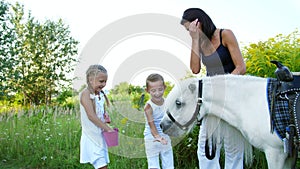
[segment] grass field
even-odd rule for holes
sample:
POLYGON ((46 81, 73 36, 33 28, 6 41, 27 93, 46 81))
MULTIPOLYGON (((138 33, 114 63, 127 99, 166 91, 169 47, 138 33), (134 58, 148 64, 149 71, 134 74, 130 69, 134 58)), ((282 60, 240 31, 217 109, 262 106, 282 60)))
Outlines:
MULTIPOLYGON (((80 117, 78 108, 68 110, 55 107, 40 107, 19 111, 15 111, 5 114, 0 114, 0 168, 11 169, 92 169, 93 167, 89 164, 79 164, 79 143, 81 134, 80 117)), ((119 146, 115 147, 109 148, 111 162, 108 167, 111 169, 147 169, 147 162, 145 156, 143 139, 144 121, 144 116, 142 112, 132 109, 128 103, 120 103, 116 106, 113 106, 109 111, 113 121, 112 126, 119 128, 119 138, 120 136, 119 146)), ((174 159, 176 168, 185 169, 198 169, 197 150, 197 142, 198 128, 196 127, 193 132, 183 138, 174 139, 173 143, 174 159)), ((267 165, 264 156, 261 152, 254 150, 254 162, 252 166, 244 168, 266 169, 267 165)), ((223 166, 224 160, 222 155, 220 162, 223 166)))

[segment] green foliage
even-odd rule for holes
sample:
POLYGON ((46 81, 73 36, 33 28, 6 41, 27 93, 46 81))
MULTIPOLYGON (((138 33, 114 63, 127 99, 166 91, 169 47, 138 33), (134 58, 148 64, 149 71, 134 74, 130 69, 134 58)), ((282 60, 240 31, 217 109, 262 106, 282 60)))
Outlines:
POLYGON ((77 114, 72 111, 55 107, 39 107, 24 110, 17 115, 9 116, 1 121, 0 130, 1 128, 0 137, 0 157, 1 161, 0 166, 7 168, 59 168, 63 165, 67 168, 81 168, 78 157, 79 152, 78 145, 81 133, 80 126, 77 114))
MULTIPOLYGON (((0 168, 12 169, 19 168, 38 168, 42 169, 51 168, 74 169, 80 168, 85 169, 92 169, 93 167, 89 164, 79 164, 79 150, 81 131, 78 106, 76 109, 63 109, 59 107, 52 107, 40 106, 38 107, 28 107, 20 111, 8 114, 4 116, 0 114, 0 168)), ((178 142, 173 148, 175 167, 186 169, 198 169, 197 149, 199 126, 195 126, 194 130, 178 142)), ((108 110, 114 110, 109 112, 112 118, 113 125, 119 128, 119 131, 130 138, 138 138, 143 139, 144 124, 132 120, 122 116, 122 112, 126 112, 130 113, 128 106, 118 105, 119 106, 108 110)), ((134 168, 147 169, 147 161, 144 154, 139 158, 129 158, 124 156, 120 156, 114 153, 110 148, 110 162, 108 168, 113 169, 134 168)), ((254 154, 254 164, 250 167, 245 166, 245 169, 256 168, 263 169, 267 169, 266 161, 263 153, 255 149, 254 154)), ((124 140, 118 144, 125 147, 120 149, 125 151, 124 153, 130 154, 130 148, 135 149, 139 146, 138 149, 144 149, 143 144, 138 146, 135 142, 124 142, 124 140)), ((220 162, 222 167, 224 164, 224 157, 222 152, 220 162)), ((118 103, 129 105, 125 102, 124 104, 122 101, 118 103)))
POLYGON ((18 3, 14 5, 5 4, 1 0, 1 8, 6 12, 1 12, 4 17, 0 17, 6 22, 1 22, 2 26, 0 43, 1 47, 0 54, 1 63, 0 67, 1 82, 3 90, 2 96, 10 97, 15 94, 22 94, 23 96, 22 104, 32 104, 36 105, 43 104, 50 104, 53 96, 59 92, 61 87, 70 85, 72 79, 67 76, 69 74, 74 70, 74 67, 77 60, 75 56, 77 53, 77 44, 80 43, 70 36, 69 27, 64 24, 61 19, 56 22, 55 21, 47 20, 43 23, 38 22, 30 13, 26 16, 23 6, 18 3), (5 17, 7 13, 9 17, 5 17))
POLYGON ((195 126, 193 130, 184 137, 173 149, 174 155, 174 161, 183 168, 195 168, 195 166, 198 166, 198 162, 197 151, 198 144, 199 126, 195 126), (189 163, 186 163, 186 161, 189 161, 189 163))
POLYGON ((72 109, 78 106, 79 104, 79 102, 78 93, 69 88, 63 88, 63 89, 56 98, 53 98, 53 103, 51 104, 60 106, 64 108, 72 109))
MULTIPOLYGON (((149 95, 145 90, 145 85, 144 87, 136 86, 126 83, 128 82, 123 82, 118 85, 117 85, 112 89, 110 91, 109 97, 112 103, 116 100, 120 100, 120 98, 125 98, 121 96, 127 95, 129 96, 131 101, 132 107, 137 109, 139 110, 143 109, 144 106, 147 100, 149 100, 150 96, 149 95)), ((174 86, 171 82, 165 82, 166 86, 164 97, 166 97, 174 86)))
POLYGON ((253 75, 264 77, 275 77, 274 72, 276 70, 276 66, 269 61, 276 60, 280 62, 289 68, 293 72, 300 72, 300 38, 298 30, 296 30, 290 34, 286 36, 279 34, 273 38, 269 38, 267 41, 263 42, 262 41, 255 44, 251 44, 243 50, 243 54, 246 60, 247 73, 253 75))
POLYGON ((174 84, 171 84, 173 83, 167 81, 166 83, 165 81, 166 88, 164 94, 165 99, 173 88, 174 86, 174 84))
POLYGON ((16 41, 16 37, 14 33, 13 32, 13 27, 10 21, 11 17, 9 11, 9 9, 10 5, 4 1, 1 0, 0 3, 0 84, 1 82, 0 89, 0 99, 11 99, 8 95, 8 93, 12 91, 10 91, 10 86, 8 82, 10 78, 11 79, 14 78, 13 70, 16 60, 15 56, 13 54, 14 42, 16 41))
POLYGON ((66 89, 61 92, 60 93, 57 97, 56 100, 58 104, 63 104, 67 99, 68 98, 73 96, 73 91, 71 90, 66 89))

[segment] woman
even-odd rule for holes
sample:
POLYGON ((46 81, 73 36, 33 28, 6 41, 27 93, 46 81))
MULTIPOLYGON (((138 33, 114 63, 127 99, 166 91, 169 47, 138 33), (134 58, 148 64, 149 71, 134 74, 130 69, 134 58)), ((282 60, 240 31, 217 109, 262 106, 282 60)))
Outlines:
MULTIPOLYGON (((236 39, 232 31, 228 29, 220 29, 215 26, 211 19, 202 9, 196 8, 190 8, 185 10, 182 17, 181 24, 188 30, 192 40, 190 63, 190 68, 194 74, 198 74, 201 69, 201 62, 206 66, 207 76, 210 76, 222 74, 230 74, 243 75, 246 71, 246 66, 236 39)), ((241 134, 236 130, 234 136, 226 134, 227 133, 223 131, 217 144, 217 150, 216 157, 211 160, 207 159, 205 153, 205 145, 207 136, 206 133, 207 118, 205 117, 202 122, 200 130, 198 146, 198 151, 199 167, 203 169, 208 169, 220 168, 219 161, 221 142, 222 140, 224 144, 225 154, 225 169, 243 169, 243 155, 244 147, 241 134)), ((232 130, 227 123, 226 129, 232 130)))

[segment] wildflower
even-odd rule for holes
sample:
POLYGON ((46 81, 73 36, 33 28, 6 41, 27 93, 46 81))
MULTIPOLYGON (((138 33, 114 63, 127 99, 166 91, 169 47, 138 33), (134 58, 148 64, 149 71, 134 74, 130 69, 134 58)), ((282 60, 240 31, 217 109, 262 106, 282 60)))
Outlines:
POLYGON ((40 158, 45 161, 47 158, 47 156, 43 156, 43 157, 40 158))
POLYGON ((123 118, 121 121, 121 125, 122 123, 123 125, 127 123, 128 119, 127 118, 123 118))

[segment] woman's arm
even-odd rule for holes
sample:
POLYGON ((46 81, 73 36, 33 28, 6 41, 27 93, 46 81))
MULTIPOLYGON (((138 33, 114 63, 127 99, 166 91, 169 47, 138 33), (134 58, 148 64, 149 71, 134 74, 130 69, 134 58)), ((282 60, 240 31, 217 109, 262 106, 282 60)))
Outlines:
POLYGON ((201 63, 200 50, 200 46, 199 42, 200 38, 200 21, 199 23, 197 18, 196 20, 190 23, 188 30, 192 39, 191 51, 190 62, 190 68, 194 74, 198 74, 200 72, 201 68, 201 63))
POLYGON ((235 68, 232 73, 232 74, 243 75, 246 73, 246 66, 240 50, 237 40, 235 36, 231 30, 227 29, 225 29, 222 33, 222 37, 224 46, 228 48, 232 58, 234 65, 235 63, 235 68))
POLYGON ((113 131, 113 129, 112 129, 98 118, 95 111, 93 107, 93 103, 90 97, 90 92, 88 90, 84 90, 81 95, 80 101, 84 108, 90 121, 94 123, 97 126, 103 129, 105 130, 103 131, 113 131))
POLYGON ((191 56, 190 57, 190 67, 191 71, 195 74, 198 74, 200 72, 201 68, 201 62, 200 53, 199 44, 199 40, 192 40, 191 56))

